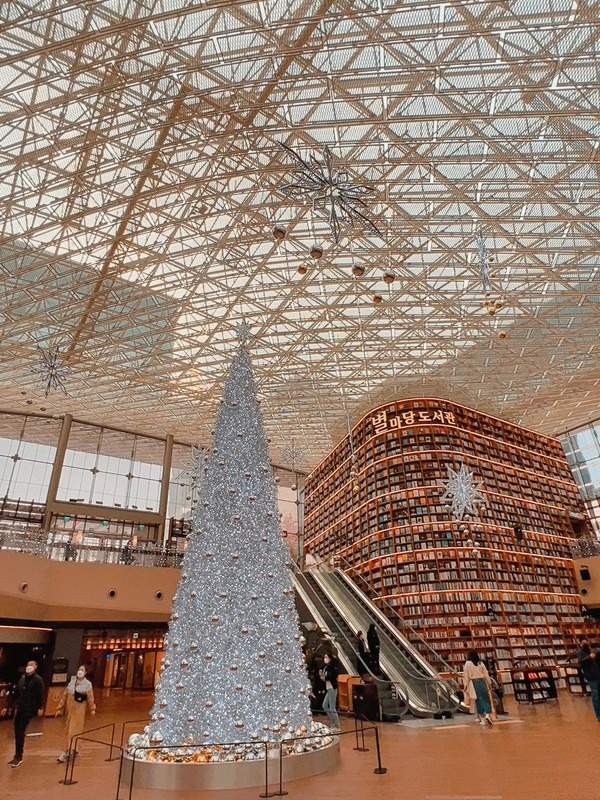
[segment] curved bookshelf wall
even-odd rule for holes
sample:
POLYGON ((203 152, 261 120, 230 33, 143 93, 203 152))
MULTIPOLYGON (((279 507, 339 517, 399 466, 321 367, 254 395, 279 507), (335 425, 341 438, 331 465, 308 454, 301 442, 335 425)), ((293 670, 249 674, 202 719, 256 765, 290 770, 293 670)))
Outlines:
POLYGON ((354 567, 373 586, 375 596, 387 601, 454 666, 461 667, 468 649, 475 646, 483 655, 494 655, 503 670, 518 662, 534 665, 561 662, 575 650, 576 637, 584 628, 570 547, 577 537, 590 535, 584 507, 559 441, 440 398, 415 398, 380 406, 365 416, 308 477, 305 488, 305 549, 319 559, 342 558, 341 565, 354 567), (448 466, 456 470, 463 464, 472 471, 487 502, 477 517, 454 520, 443 499, 448 466))

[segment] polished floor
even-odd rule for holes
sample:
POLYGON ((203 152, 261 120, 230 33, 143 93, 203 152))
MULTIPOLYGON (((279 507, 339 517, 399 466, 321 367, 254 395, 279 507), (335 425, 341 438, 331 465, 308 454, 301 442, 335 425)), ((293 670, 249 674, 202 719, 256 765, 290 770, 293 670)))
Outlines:
MULTIPOLYGON (((378 764, 372 732, 366 735, 367 752, 355 752, 356 740, 353 733, 341 736, 342 764, 334 772, 285 785, 290 800, 397 800, 569 800, 593 800, 600 797, 600 723, 596 721, 588 698, 574 697, 563 691, 558 700, 534 706, 515 704, 510 697, 506 705, 510 715, 500 719, 490 728, 483 728, 467 717, 444 722, 420 721, 379 725, 382 763, 388 770, 382 775, 373 773, 378 764)), ((63 719, 34 720, 28 731, 24 763, 16 770, 4 765, 13 755, 11 722, 0 722, 0 800, 111 800, 116 797, 118 761, 106 762, 108 750, 100 744, 83 743, 74 774, 75 785, 66 786, 58 782, 64 777, 64 768, 56 763, 64 724, 63 719)), ((115 692, 98 698, 98 715, 88 723, 90 728, 116 723, 118 743, 123 722, 144 718, 152 699, 149 694, 125 695, 115 692)), ((255 800, 264 789, 180 794, 162 791, 133 790, 133 800, 222 800, 255 800)), ((128 800, 128 788, 121 787, 119 800, 128 800)), ((108 728, 90 736, 105 740, 108 728)), ((352 730, 352 720, 342 720, 344 730, 352 730)), ((126 727, 128 733, 143 727, 142 723, 126 727)))

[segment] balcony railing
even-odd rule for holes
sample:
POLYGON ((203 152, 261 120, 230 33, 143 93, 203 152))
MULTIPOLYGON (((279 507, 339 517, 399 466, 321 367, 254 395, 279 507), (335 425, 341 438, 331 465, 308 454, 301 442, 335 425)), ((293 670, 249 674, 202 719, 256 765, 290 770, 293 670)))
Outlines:
POLYGON ((143 542, 136 545, 123 545, 110 542, 89 544, 84 542, 74 542, 58 535, 46 534, 40 529, 36 529, 26 525, 0 525, 0 550, 8 550, 31 554, 40 557, 59 561, 116 564, 150 567, 180 567, 183 556, 181 551, 163 547, 151 542, 143 542))

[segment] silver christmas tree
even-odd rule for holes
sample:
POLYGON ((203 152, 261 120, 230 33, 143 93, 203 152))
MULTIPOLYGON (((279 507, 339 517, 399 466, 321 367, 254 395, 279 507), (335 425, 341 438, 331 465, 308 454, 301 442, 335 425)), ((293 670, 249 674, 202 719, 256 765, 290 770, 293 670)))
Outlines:
POLYGON ((228 375, 215 425, 213 446, 204 463, 200 495, 174 601, 166 644, 166 650, 146 738, 154 746, 278 740, 304 734, 311 729, 308 683, 289 567, 289 554, 281 535, 275 488, 244 332, 240 332, 240 344, 228 375))

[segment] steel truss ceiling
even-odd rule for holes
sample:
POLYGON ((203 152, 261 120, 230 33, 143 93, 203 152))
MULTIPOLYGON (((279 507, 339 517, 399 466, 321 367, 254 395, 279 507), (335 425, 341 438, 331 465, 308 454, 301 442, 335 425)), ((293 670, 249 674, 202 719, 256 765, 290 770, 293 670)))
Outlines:
POLYGON ((424 392, 451 398, 552 434, 597 416, 600 397, 599 298, 600 3, 595 0, 427 1, 266 0, 259 2, 167 0, 14 0, 0 4, 0 269, 2 274, 0 408, 75 412, 79 418, 206 443, 241 318, 251 329, 253 357, 274 457, 293 440, 303 444, 302 467, 314 465, 352 421, 376 403, 424 392), (279 142, 306 158, 327 146, 353 181, 374 187, 367 211, 382 236, 345 228, 336 245, 321 212, 282 193, 294 167, 279 142), (38 347, 59 347, 68 368, 68 395, 44 395, 37 375, 38 347), (477 232, 495 257, 492 297, 486 298, 478 263, 477 232), (325 251, 318 261, 309 256, 314 243, 325 251), (275 224, 286 228, 280 243, 272 235, 275 224), (489 316, 485 300, 503 303, 489 316))

